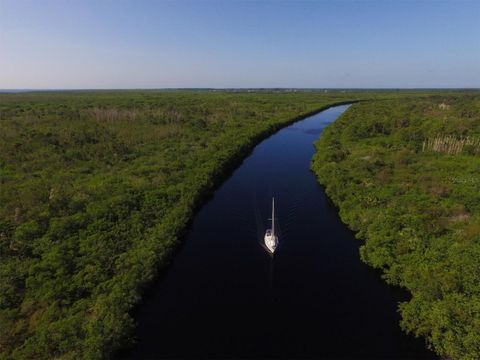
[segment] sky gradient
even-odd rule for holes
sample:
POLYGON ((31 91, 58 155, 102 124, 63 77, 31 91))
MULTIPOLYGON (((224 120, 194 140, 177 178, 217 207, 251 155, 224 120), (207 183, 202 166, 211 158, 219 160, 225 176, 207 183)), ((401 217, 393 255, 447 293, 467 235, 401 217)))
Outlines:
POLYGON ((0 89, 157 88, 184 87, 346 87, 351 88, 480 87, 480 1, 219 1, 200 1, 56 0, 0 0, 0 89))

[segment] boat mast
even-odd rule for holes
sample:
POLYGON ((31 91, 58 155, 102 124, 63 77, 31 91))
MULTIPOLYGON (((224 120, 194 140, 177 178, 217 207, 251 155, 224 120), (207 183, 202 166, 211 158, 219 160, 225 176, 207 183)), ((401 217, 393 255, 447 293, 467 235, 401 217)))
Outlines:
POLYGON ((274 199, 272 196, 272 237, 276 236, 275 235, 275 225, 274 218, 275 220, 274 209, 274 199))

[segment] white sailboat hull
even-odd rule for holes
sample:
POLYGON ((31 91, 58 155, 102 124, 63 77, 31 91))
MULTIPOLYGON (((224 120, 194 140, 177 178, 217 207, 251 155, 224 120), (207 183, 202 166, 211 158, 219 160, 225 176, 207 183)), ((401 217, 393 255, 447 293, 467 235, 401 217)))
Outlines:
POLYGON ((264 238, 265 245, 270 252, 273 253, 274 253, 278 244, 278 237, 274 235, 270 235, 267 233, 264 238))

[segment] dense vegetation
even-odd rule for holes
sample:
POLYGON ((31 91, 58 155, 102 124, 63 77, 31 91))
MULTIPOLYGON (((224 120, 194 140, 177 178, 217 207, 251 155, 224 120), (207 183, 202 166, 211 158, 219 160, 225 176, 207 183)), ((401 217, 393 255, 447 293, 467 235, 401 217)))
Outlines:
POLYGON ((387 282, 406 288, 412 295, 411 300, 400 305, 402 319, 401 326, 406 331, 426 338, 430 346, 441 356, 456 359, 480 360, 480 150, 478 144, 480 133, 480 94, 474 92, 449 95, 444 94, 423 98, 379 101, 355 104, 341 117, 324 131, 316 146, 318 151, 311 166, 332 200, 339 208, 341 218, 364 242, 360 254, 365 262, 382 271, 387 282))
POLYGON ((199 201, 208 194, 231 167, 245 156, 254 144, 269 133, 296 118, 331 104, 368 95, 351 93, 279 92, 236 93, 232 92, 120 92, 74 92, 6 94, 0 96, 0 357, 25 359, 80 358, 92 359, 106 357, 128 341, 133 323, 129 311, 138 300, 144 286, 166 262, 199 201))

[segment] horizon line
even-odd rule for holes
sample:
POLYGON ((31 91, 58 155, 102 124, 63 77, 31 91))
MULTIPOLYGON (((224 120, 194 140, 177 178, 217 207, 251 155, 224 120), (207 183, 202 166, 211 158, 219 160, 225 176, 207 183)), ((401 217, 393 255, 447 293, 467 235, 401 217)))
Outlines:
POLYGON ((4 93, 15 92, 38 92, 61 91, 161 91, 184 90, 189 90, 220 91, 225 90, 229 91, 234 90, 286 90, 317 90, 315 91, 321 90, 325 91, 332 90, 336 91, 341 90, 424 90, 480 90, 480 87, 157 87, 153 88, 145 87, 134 87, 130 88, 0 88, 0 92, 4 93))

